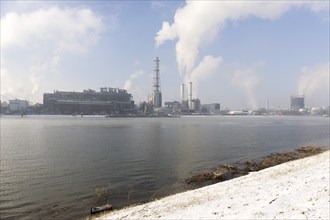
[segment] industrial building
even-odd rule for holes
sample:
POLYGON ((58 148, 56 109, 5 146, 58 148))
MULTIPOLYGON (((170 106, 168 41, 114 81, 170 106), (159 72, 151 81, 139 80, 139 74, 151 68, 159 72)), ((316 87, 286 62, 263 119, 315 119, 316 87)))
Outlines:
POLYGON ((192 82, 188 82, 189 87, 188 88, 188 100, 185 100, 184 91, 184 84, 181 84, 181 93, 182 105, 184 108, 187 107, 188 112, 200 112, 201 110, 201 103, 200 99, 196 98, 193 98, 193 93, 192 82))
POLYGON ((12 113, 18 113, 23 114, 21 113, 26 113, 27 110, 29 105, 28 101, 24 100, 14 99, 16 100, 9 100, 8 109, 9 112, 12 113))
POLYGON ((190 106, 189 110, 195 112, 200 112, 201 110, 201 103, 200 99, 196 98, 197 99, 192 99, 190 103, 191 103, 191 108, 190 106))
POLYGON ((166 108, 172 109, 172 113, 180 114, 181 113, 183 108, 184 108, 181 102, 177 101, 173 101, 171 102, 165 102, 165 107, 168 107, 166 108))
POLYGON ((304 96, 291 96, 291 110, 294 111, 299 111, 299 110, 304 108, 305 107, 304 100, 304 96))
POLYGON ((219 114, 220 112, 220 103, 212 103, 210 104, 203 104, 202 107, 202 112, 205 112, 211 114, 219 114))
POLYGON ((99 92, 89 89, 82 92, 74 92, 58 91, 54 91, 54 93, 45 93, 43 96, 43 102, 46 112, 53 114, 128 114, 134 112, 134 102, 131 94, 127 93, 127 91, 123 89, 102 87, 99 92))

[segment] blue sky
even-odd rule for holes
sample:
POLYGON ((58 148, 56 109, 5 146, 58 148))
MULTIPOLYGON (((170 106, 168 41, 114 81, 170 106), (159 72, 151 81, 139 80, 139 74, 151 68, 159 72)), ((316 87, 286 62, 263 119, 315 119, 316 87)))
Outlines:
POLYGON ((81 91, 88 88, 96 90, 103 86, 126 88, 133 96, 136 103, 147 100, 147 96, 152 92, 153 59, 158 56, 160 60, 161 87, 164 101, 180 100, 180 84, 193 81, 193 97, 201 99, 202 103, 221 102, 221 107, 235 109, 264 107, 267 98, 271 107, 289 108, 290 95, 306 95, 306 106, 329 106, 329 1, 191 1, 1 1, 1 101, 15 98, 26 99, 34 103, 42 101, 42 94, 56 90, 73 91, 81 91))

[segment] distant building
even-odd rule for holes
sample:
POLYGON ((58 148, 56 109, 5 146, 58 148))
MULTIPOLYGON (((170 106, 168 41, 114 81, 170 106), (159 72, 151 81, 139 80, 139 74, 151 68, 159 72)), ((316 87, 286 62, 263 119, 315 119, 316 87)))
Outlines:
POLYGON ((310 111, 311 115, 322 115, 325 111, 323 108, 319 107, 312 107, 310 111))
POLYGON ((220 104, 218 103, 213 103, 211 104, 203 104, 202 107, 202 111, 207 113, 214 114, 220 113, 220 104))
POLYGON ((304 100, 304 96, 291 96, 291 110, 294 111, 299 111, 299 109, 303 109, 305 107, 304 100))
POLYGON ((165 102, 165 107, 170 108, 174 111, 176 112, 180 111, 182 107, 182 103, 178 101, 175 101, 171 102, 165 102))
POLYGON ((173 109, 169 107, 160 107, 155 109, 154 108, 154 113, 159 116, 163 116, 168 115, 173 113, 173 109))
POLYGON ((183 102, 182 100, 181 111, 182 112, 187 112, 189 109, 189 101, 188 100, 184 100, 183 102))
POLYGON ((45 93, 43 97, 43 104, 46 112, 53 114, 126 114, 130 113, 134 111, 134 102, 131 94, 127 93, 127 91, 123 89, 101 87, 99 93, 94 90, 85 90, 82 92, 74 92, 58 91, 54 91, 54 93, 45 93))
POLYGON ((8 103, 6 101, 2 101, 2 103, 0 100, 1 104, 1 112, 0 110, 1 114, 6 114, 7 112, 8 107, 8 103))
POLYGON ((182 102, 177 101, 169 102, 165 102, 165 107, 171 109, 173 113, 179 113, 188 114, 195 113, 199 113, 202 111, 202 107, 200 99, 192 99, 190 103, 191 103, 191 106, 189 110, 189 100, 186 100, 182 102))
POLYGON ((29 105, 28 101, 24 100, 14 99, 16 100, 9 100, 8 109, 10 113, 26 113, 27 110, 29 105))
POLYGON ((201 110, 201 103, 200 99, 196 98, 197 99, 192 99, 191 102, 191 110, 193 110, 195 112, 200 112, 201 110))

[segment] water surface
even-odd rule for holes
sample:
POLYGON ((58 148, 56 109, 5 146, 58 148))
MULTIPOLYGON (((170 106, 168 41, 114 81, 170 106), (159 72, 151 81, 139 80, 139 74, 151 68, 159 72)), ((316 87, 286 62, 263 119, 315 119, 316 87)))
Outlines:
POLYGON ((189 176, 212 168, 219 164, 259 158, 274 152, 292 150, 305 145, 329 146, 329 118, 321 117, 291 117, 283 116, 253 117, 245 116, 241 117, 223 116, 215 117, 190 116, 178 118, 118 118, 57 116, 28 116, 23 118, 11 116, 2 116, 1 121, 0 218, 25 219, 51 218, 62 219, 83 218, 89 215, 90 207, 100 205, 109 202, 116 207, 149 200, 158 197, 178 192, 187 189, 184 180, 189 176))

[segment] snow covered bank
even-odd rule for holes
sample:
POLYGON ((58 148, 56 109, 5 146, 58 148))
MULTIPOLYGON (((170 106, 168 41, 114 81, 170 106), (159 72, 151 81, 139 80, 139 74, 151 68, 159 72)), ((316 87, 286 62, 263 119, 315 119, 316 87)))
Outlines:
POLYGON ((112 212, 96 219, 152 219, 156 218, 167 219, 254 219, 258 218, 267 219, 330 219, 329 169, 330 165, 329 160, 329 150, 318 155, 289 162, 246 175, 238 178, 167 197, 153 202, 112 212))

